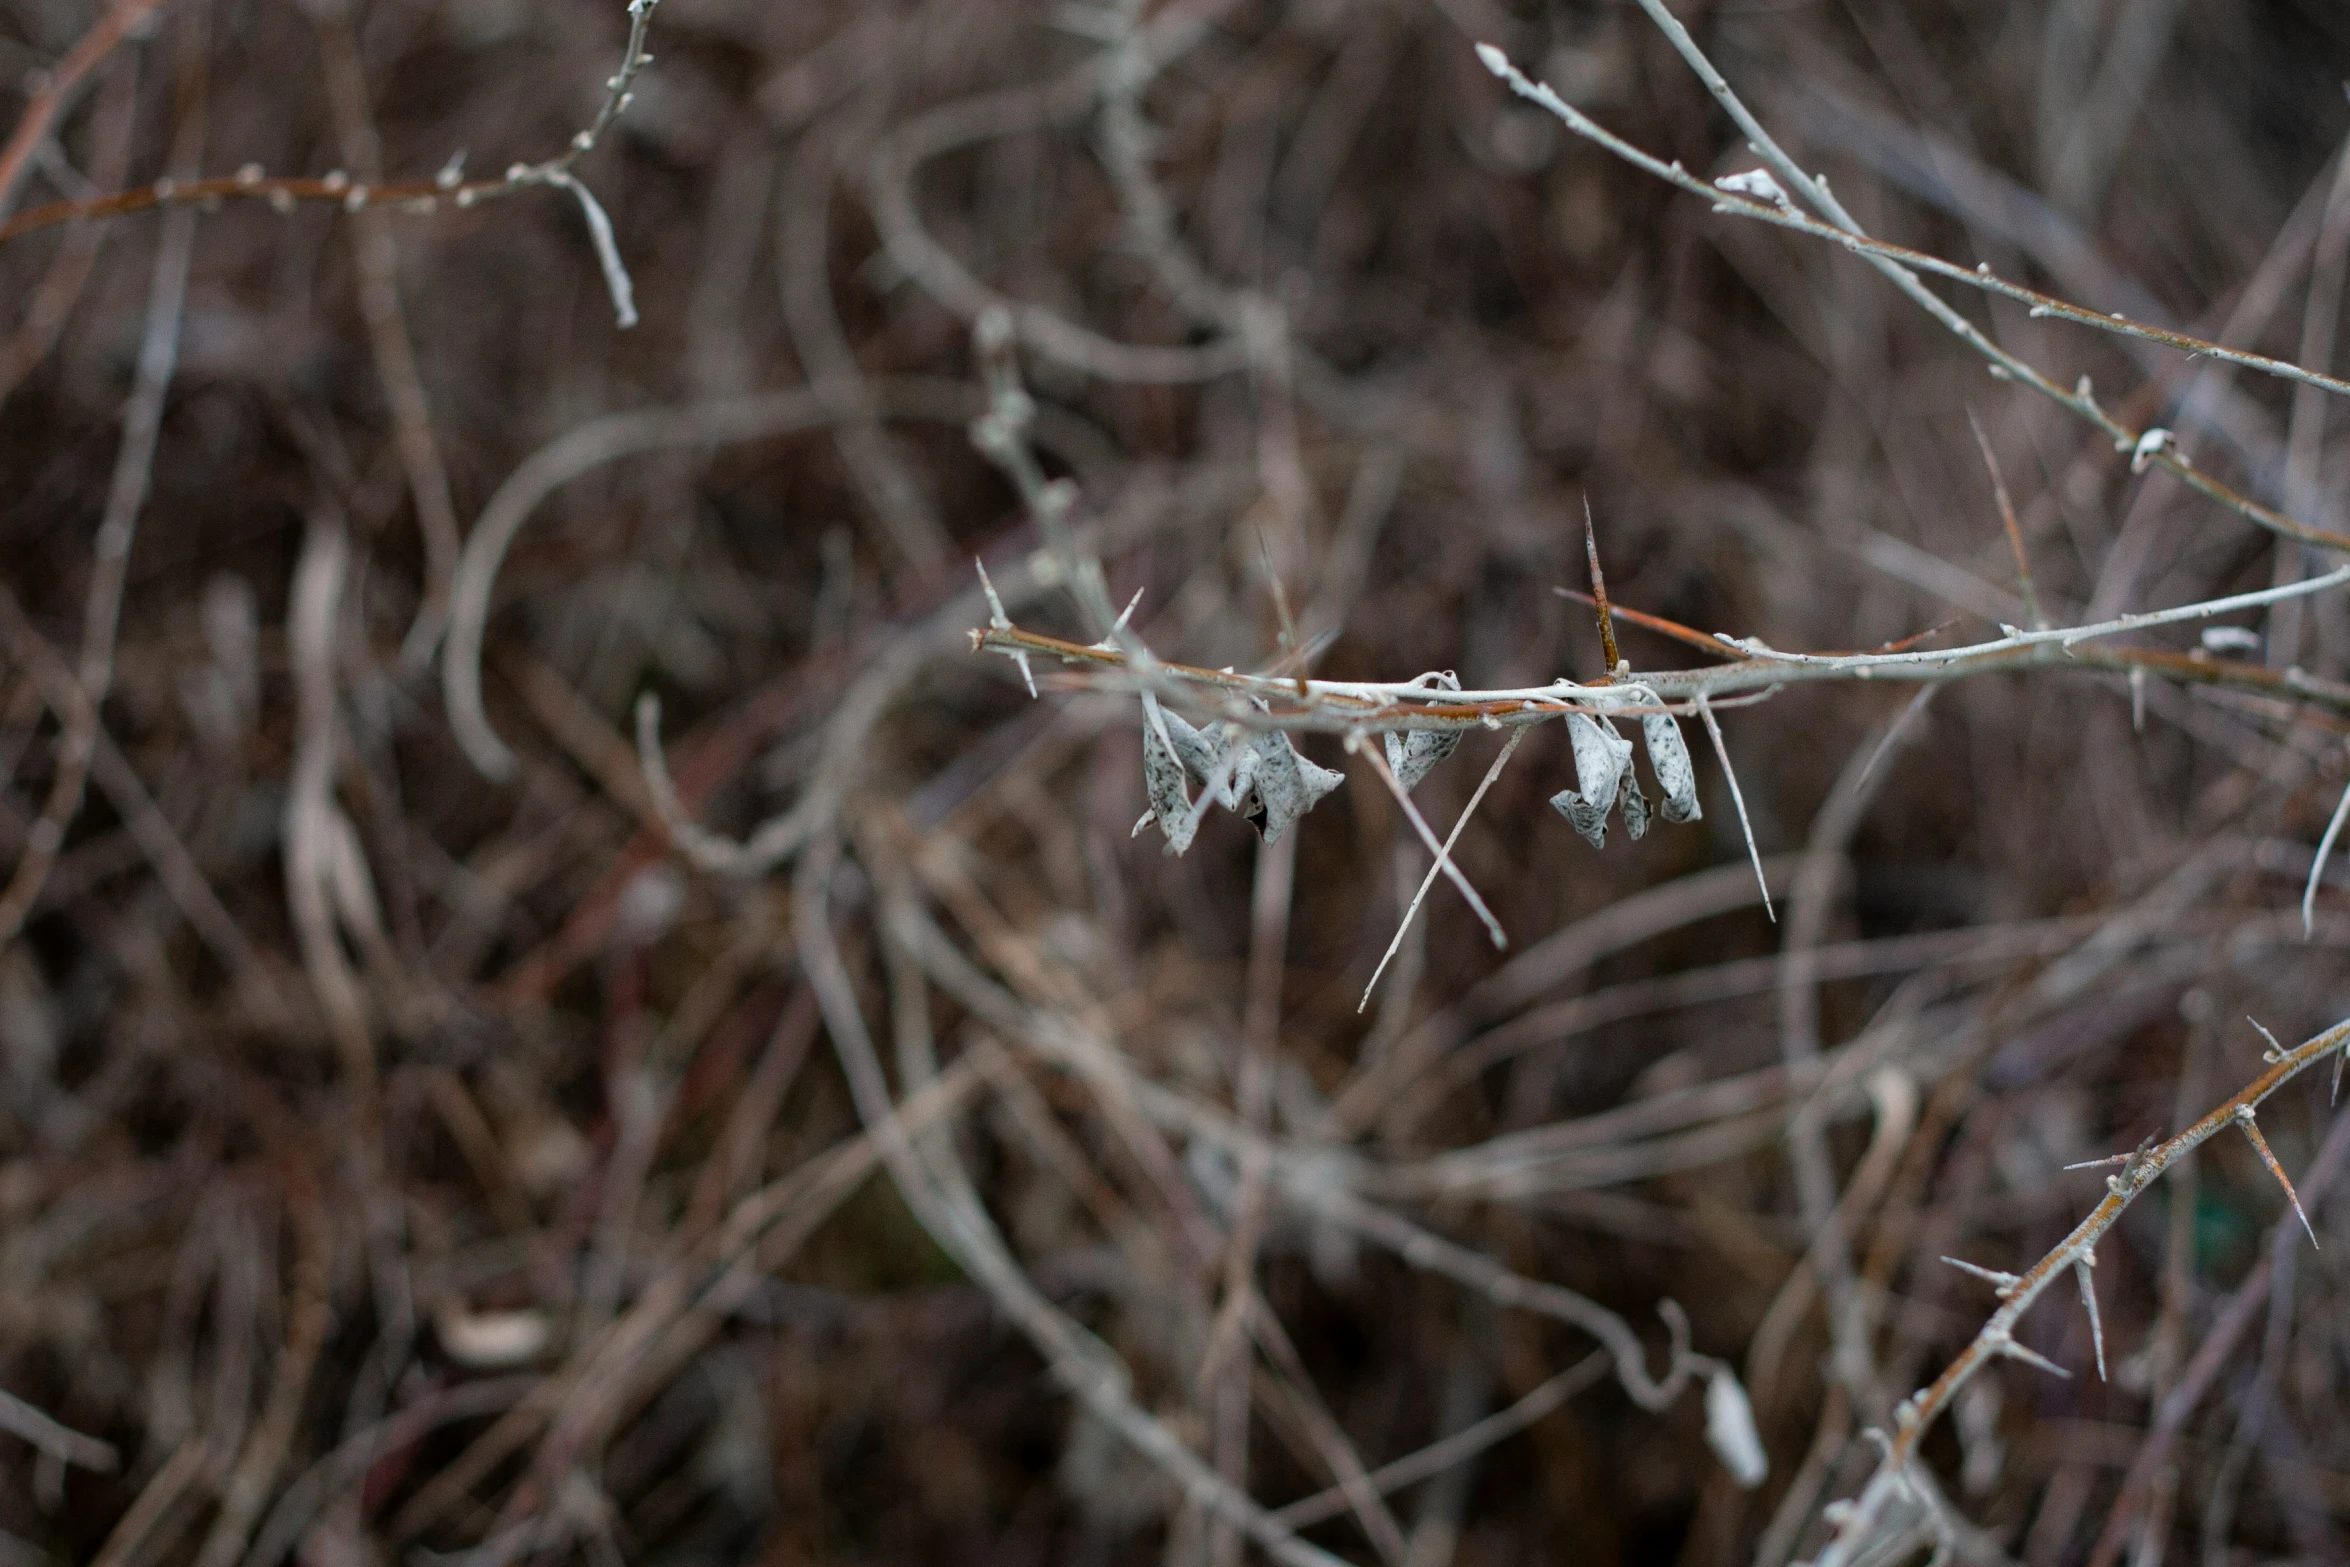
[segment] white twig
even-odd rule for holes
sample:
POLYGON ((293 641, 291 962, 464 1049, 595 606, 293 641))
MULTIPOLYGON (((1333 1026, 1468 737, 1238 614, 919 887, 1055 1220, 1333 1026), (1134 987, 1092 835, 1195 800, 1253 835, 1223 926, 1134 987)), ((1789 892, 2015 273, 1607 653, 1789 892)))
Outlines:
POLYGON ((1436 878, 1449 862, 1451 851, 1473 813, 1514 753, 1527 731, 1521 728, 1512 732, 1510 738, 1479 784, 1448 835, 1436 863, 1431 865, 1409 903, 1396 931, 1365 989, 1357 1009, 1358 1015, 1366 1008, 1370 997, 1385 969, 1396 954, 1415 916, 1436 878))
POLYGON ((374 1054, 365 998, 338 937, 334 894, 337 855, 348 826, 333 798, 338 748, 338 680, 335 644, 349 555, 346 535, 338 519, 321 516, 313 518, 296 571, 289 608, 287 636, 297 677, 297 739, 284 816, 286 893, 305 967, 353 1093, 368 1101, 374 1092, 374 1054))
POLYGON ((2238 1107, 2236 1114, 2237 1123, 2270 1173, 2282 1187, 2290 1204, 2315 1248, 2320 1246, 2313 1226, 2291 1182, 2258 1127, 2255 1108, 2248 1104, 2238 1107))
MULTIPOLYGON (((376 185, 337 169, 322 177, 268 177, 258 165, 248 165, 235 175, 206 178, 177 173, 143 189, 48 204, 0 225, 0 243, 39 228, 83 218, 161 207, 187 209, 231 199, 265 200, 282 212, 302 201, 330 202, 348 212, 389 211, 432 214, 447 204, 463 209, 539 186, 566 187, 581 195, 625 327, 634 323, 634 314, 607 221, 570 172, 633 102, 633 82, 653 58, 645 44, 657 0, 628 0, 629 33, 621 61, 606 82, 606 94, 592 122, 569 138, 562 152, 544 161, 509 165, 501 178, 463 181, 461 152, 434 177, 376 185)), ((121 8, 125 15, 152 9, 145 0, 121 8)))
MULTIPOLYGON (((2305 581, 2069 628, 2033 631, 2007 626, 2000 637, 1954 648, 1871 653, 1810 654, 1782 651, 1758 639, 1716 634, 1715 640, 1737 663, 1644 674, 1638 683, 1584 684, 1563 678, 1544 686, 1480 690, 1433 689, 1420 681, 1368 682, 1305 680, 1159 662, 1147 676, 1160 687, 1185 686, 1199 699, 1219 699, 1224 717, 1240 726, 1342 733, 1443 732, 1552 722, 1583 714, 1603 718, 1675 710, 1734 693, 1774 694, 1783 685, 1820 680, 1942 681, 1987 672, 2074 668, 2113 671, 2133 669, 2132 649, 2080 652, 2081 646, 2133 631, 2195 621, 2350 586, 2350 565, 2305 581)), ((1023 631, 975 631, 974 647, 1010 658, 1024 652, 1097 667, 1096 683, 1110 689, 1141 680, 1122 654, 1023 631)), ((2279 674, 2249 666, 2214 676, 2350 713, 2350 687, 2290 669, 2279 674)))
POLYGON ((120 1456, 114 1445, 71 1429, 24 1401, 0 1390, 0 1430, 6 1430, 53 1459, 109 1474, 119 1466, 120 1456))
POLYGON ((1440 845, 1430 827, 1377 751, 1357 736, 1349 736, 1349 750, 1365 759, 1396 800, 1437 862, 1432 871, 1440 868, 1459 890, 1485 925, 1494 947, 1507 950, 1507 935, 1482 898, 1450 858, 1448 844, 1440 845))
POLYGON ((2325 865, 2350 816, 2350 784, 2346 784, 2343 794, 2314 853, 2301 906, 2304 939, 2313 937, 2315 904, 2325 865))
POLYGON ((2082 1302, 2091 1326, 2095 1358, 2100 1381, 2108 1380, 2103 1329, 2095 1292, 2092 1273, 2095 1263, 2095 1255, 2092 1249, 2083 1252, 2075 1263, 2075 1273, 2082 1302))
MULTIPOLYGON (((2069 391, 1995 342, 1919 280, 1920 271, 2023 302, 2034 312, 2223 360, 2347 396, 2350 384, 2291 364, 2080 307, 2001 280, 1986 265, 1970 268, 1870 237, 1824 186, 1795 163, 1758 122, 1684 28, 1658 0, 1638 2, 1726 110, 1781 184, 1826 216, 1825 223, 1794 206, 1722 190, 1610 133, 1549 88, 1522 75, 1499 48, 1478 44, 1479 59, 1515 93, 1555 115, 1573 132, 1644 172, 1709 201, 1715 210, 1781 226, 1837 245, 1865 260, 1963 342, 1989 361, 1994 376, 2024 383, 2102 430, 2120 450, 2135 452, 2144 433, 2122 425, 2097 404, 2085 382, 2069 391)), ((2169 444, 2146 456, 2199 492, 2273 532, 2338 549, 2350 549, 2350 537, 2296 520, 2217 483, 2169 444)))
POLYGON ((1694 705, 1708 734, 1731 794, 1767 917, 1775 925, 1776 917, 1764 872, 1762 861, 1737 778, 1711 705, 1702 692, 1694 698, 1694 705))
POLYGON ((1991 1269, 1953 1257, 1943 1256, 1939 1260, 1964 1272, 1989 1282, 2003 1300, 2022 1282, 2019 1275, 1991 1269))
POLYGON ((1823 665, 1847 671, 1898 667, 1942 665, 2020 649, 2052 645, 2068 650, 2075 644, 2145 628, 2210 618, 2235 611, 2313 595, 2350 583, 2350 565, 2320 577, 2170 609, 2123 616, 2088 626, 2040 631, 2007 628, 2002 638, 1946 650, 1911 650, 1875 654, 1811 655, 1783 652, 1756 641, 1717 634, 1723 644, 1757 659, 1794 664, 1823 665))
POLYGON ((610 219, 587 185, 566 170, 556 169, 547 174, 547 183, 570 192, 577 200, 588 228, 616 314, 617 324, 624 329, 636 327, 639 319, 634 300, 633 284, 620 253, 610 219))

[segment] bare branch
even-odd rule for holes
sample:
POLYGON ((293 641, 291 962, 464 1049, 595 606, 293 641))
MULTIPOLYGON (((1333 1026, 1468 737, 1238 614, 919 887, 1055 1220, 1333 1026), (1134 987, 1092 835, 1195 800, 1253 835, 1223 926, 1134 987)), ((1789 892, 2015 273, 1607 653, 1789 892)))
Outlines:
POLYGON ((2005 1303, 1971 1342, 1932 1383, 1904 1403, 1885 1454, 1857 1497, 1839 1507, 1832 1536, 1813 1567, 1849 1567, 1874 1545, 1898 1498, 1907 1496, 1910 1469, 1922 1437, 1967 1382, 1993 1357, 2018 1355, 2012 1327, 2059 1275, 2076 1267, 2137 1197, 2197 1146, 2232 1126, 2248 1126, 2258 1106, 2299 1073, 2350 1044, 2350 1021, 2342 1022, 2304 1041, 2230 1099, 2172 1138, 2127 1157, 2120 1172, 2107 1178, 2107 1195, 2064 1239, 2012 1285, 2005 1303))

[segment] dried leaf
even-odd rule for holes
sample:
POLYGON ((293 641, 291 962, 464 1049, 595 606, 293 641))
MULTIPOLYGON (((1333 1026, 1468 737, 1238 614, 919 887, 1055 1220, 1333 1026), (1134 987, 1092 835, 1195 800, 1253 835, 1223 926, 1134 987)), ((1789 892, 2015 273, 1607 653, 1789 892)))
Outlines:
POLYGON ((1595 849, 1604 849, 1606 836, 1606 808, 1593 806, 1574 789, 1566 789, 1551 797, 1550 802, 1595 849))
POLYGON ((1159 707, 1159 714, 1176 758, 1196 783, 1205 783, 1212 766, 1213 752, 1205 737, 1178 713, 1159 707))
MULTIPOLYGON (((1632 745, 1609 725, 1589 715, 1576 713, 1567 720, 1577 771, 1578 787, 1552 796, 1551 803, 1594 848, 1605 848, 1607 811, 1617 802, 1631 765, 1632 745)), ((1635 838, 1646 828, 1646 806, 1641 800, 1635 838)))
MULTIPOLYGON (((1459 731, 1438 732, 1416 731, 1402 734, 1390 732, 1383 737, 1385 754, 1391 771, 1407 794, 1437 765, 1450 756, 1462 739, 1459 731)), ((1421 676, 1415 683, 1457 692, 1460 688, 1458 677, 1448 672, 1436 672, 1421 676)))
POLYGON ((1588 714, 1576 713, 1567 720, 1575 763, 1579 792, 1586 801, 1597 802, 1603 811, 1618 795, 1620 777, 1631 764, 1632 745, 1610 725, 1588 714))
POLYGON ((1193 782, 1211 790, 1216 802, 1235 812, 1246 812, 1258 757, 1253 743, 1245 735, 1230 739, 1214 738, 1185 721, 1179 714, 1161 709, 1174 752, 1193 782))
POLYGON ((1343 783, 1344 774, 1321 767, 1298 753, 1286 732, 1268 731, 1258 735, 1255 744, 1254 790, 1262 809, 1265 841, 1276 844, 1322 797, 1343 783))
POLYGON ((1159 724, 1151 721, 1153 714, 1146 711, 1143 733, 1144 777, 1150 808, 1134 831, 1155 820, 1166 837, 1166 853, 1181 854, 1188 848, 1197 828, 1185 779, 1187 769, 1171 746, 1177 724, 1190 729, 1179 716, 1161 711, 1156 714, 1166 725, 1167 737, 1163 741, 1159 724))
POLYGON ((1457 748, 1461 737, 1459 732, 1438 732, 1417 731, 1401 735, 1391 732, 1383 737, 1387 761, 1402 787, 1408 792, 1457 748))
POLYGON ((1653 713, 1643 716, 1643 732, 1648 754, 1664 797, 1659 813, 1666 822, 1678 824, 1700 819, 1702 813, 1697 796, 1693 763, 1676 721, 1667 713, 1653 713))
POLYGON ((1631 767, 1626 766, 1619 787, 1618 803, 1621 807, 1628 835, 1635 841, 1643 837, 1650 821, 1650 807, 1631 767))

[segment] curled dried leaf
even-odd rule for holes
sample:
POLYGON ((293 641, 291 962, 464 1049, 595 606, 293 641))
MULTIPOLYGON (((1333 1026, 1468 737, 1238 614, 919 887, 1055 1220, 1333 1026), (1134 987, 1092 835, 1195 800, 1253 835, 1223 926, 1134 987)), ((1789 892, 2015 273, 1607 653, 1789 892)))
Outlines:
POLYGON ((1623 774, 1631 765, 1632 745, 1609 724, 1586 713, 1575 713, 1567 720, 1580 793, 1585 800, 1597 803, 1602 812, 1616 799, 1623 774))
POLYGON ((1150 808, 1136 825, 1135 832, 1155 820, 1166 837, 1166 853, 1181 854, 1188 848, 1197 828, 1185 779, 1188 769, 1180 758, 1173 739, 1176 725, 1191 729, 1179 716, 1159 710, 1147 697, 1143 737, 1144 778, 1150 808))
MULTIPOLYGON (((1386 759, 1399 785, 1408 793, 1437 765, 1450 756, 1457 747, 1461 737, 1459 732, 1414 731, 1407 733, 1389 733, 1382 737, 1386 759)), ((1457 691, 1461 688, 1457 676, 1448 671, 1423 673, 1414 683, 1435 690, 1457 691)))
POLYGON ((1550 802, 1594 848, 1604 849, 1606 835, 1606 807, 1591 805, 1576 789, 1566 789, 1552 796, 1550 802))
POLYGON ((1187 785, 1197 784, 1218 805, 1259 821, 1268 842, 1278 841, 1322 798, 1343 782, 1343 774, 1321 767, 1300 754, 1285 732, 1207 734, 1146 697, 1144 732, 1144 775, 1150 807, 1136 825, 1136 832, 1155 821, 1167 837, 1167 851, 1178 855, 1189 848, 1204 804, 1195 803, 1187 785))
POLYGON ((1626 766, 1619 785, 1618 803, 1621 807, 1628 835, 1635 841, 1643 837, 1649 824, 1651 814, 1648 801, 1639 786, 1633 768, 1626 766))
MULTIPOLYGON (((1416 731, 1402 734, 1389 733, 1382 737, 1387 761, 1399 785, 1408 793, 1437 765, 1450 756, 1460 743, 1461 735, 1458 731, 1446 732, 1416 731)), ((1448 671, 1423 674, 1415 683, 1434 689, 1457 691, 1461 688, 1457 676, 1448 671)))
POLYGON ((1277 842, 1323 797, 1343 783, 1344 774, 1319 766, 1298 752, 1286 733, 1277 730, 1259 734, 1255 743, 1254 791, 1262 810, 1264 839, 1269 843, 1277 842))
MULTIPOLYGON (((1577 772, 1577 787, 1552 796, 1551 803, 1594 848, 1605 848, 1607 814, 1622 795, 1631 769, 1632 745, 1605 722, 1586 714, 1576 713, 1567 720, 1577 772)), ((1627 823, 1636 837, 1646 830, 1647 814, 1644 797, 1634 806, 1627 800, 1627 823)))
POLYGON ((1696 789, 1694 768, 1687 747, 1672 716, 1662 712, 1645 715, 1642 722, 1647 752, 1664 797, 1659 813, 1666 822, 1678 824, 1700 819, 1702 812, 1696 789))

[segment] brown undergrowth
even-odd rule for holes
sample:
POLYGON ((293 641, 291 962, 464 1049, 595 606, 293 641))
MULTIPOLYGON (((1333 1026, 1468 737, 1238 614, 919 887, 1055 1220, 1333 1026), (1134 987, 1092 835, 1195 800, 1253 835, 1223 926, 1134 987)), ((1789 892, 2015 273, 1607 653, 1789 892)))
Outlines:
POLYGON ((2350 666, 2335 339, 2350 238, 2350 25, 2318 0, 1689 5, 1684 49, 1646 1, 839 5, 11 0, 0 26, 0 924, 0 1564, 627 1561, 1756 1561, 2334 1560, 2350 1498, 2347 1127, 2331 1110, 2350 906, 2316 850, 2344 797, 2350 666), (1648 760, 1608 771, 1609 716, 1643 731, 1648 760), (1587 515, 1622 666, 1602 654, 1587 515))

